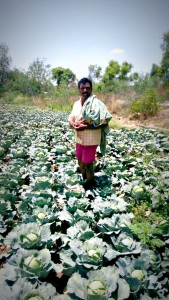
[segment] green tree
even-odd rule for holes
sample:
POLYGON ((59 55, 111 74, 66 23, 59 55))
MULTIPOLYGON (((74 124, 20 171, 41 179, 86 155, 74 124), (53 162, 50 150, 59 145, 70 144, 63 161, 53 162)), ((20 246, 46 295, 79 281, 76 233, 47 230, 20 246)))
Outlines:
POLYGON ((45 64, 45 59, 40 59, 38 58, 32 62, 29 66, 27 74, 30 81, 30 84, 32 88, 31 94, 34 95, 39 95, 49 91, 51 87, 51 67, 49 64, 45 64))
POLYGON ((30 81, 27 74, 26 73, 15 68, 15 69, 10 71, 8 75, 8 80, 6 84, 6 88, 5 89, 10 92, 14 92, 18 93, 25 94, 29 95, 31 90, 30 83, 30 81))
POLYGON ((113 60, 111 60, 110 62, 109 60, 109 65, 106 67, 105 72, 103 76, 103 81, 109 83, 116 78, 117 78, 117 77, 120 72, 120 66, 118 62, 113 60))
POLYGON ((163 85, 163 71, 161 67, 155 64, 153 64, 150 72, 150 81, 154 82, 154 87, 156 87, 156 88, 160 86, 162 83, 163 85))
POLYGON ((139 95, 140 95, 151 90, 155 89, 156 91, 157 87, 159 87, 161 83, 159 77, 153 76, 152 76, 148 73, 144 74, 139 74, 138 78, 135 80, 134 81, 134 89, 138 96, 139 95))
POLYGON ((167 32, 163 34, 163 42, 161 46, 162 51, 163 51, 161 63, 161 66, 163 74, 164 82, 168 84, 169 84, 169 32, 167 32))
POLYGON ((0 44, 0 92, 1 94, 4 90, 4 85, 7 80, 8 75, 10 70, 11 59, 8 54, 9 50, 8 46, 7 46, 4 44, 0 44))
POLYGON ((127 62, 123 62, 121 66, 117 61, 111 60, 106 68, 101 81, 102 84, 98 86, 102 88, 106 91, 113 91, 117 93, 118 93, 122 90, 126 89, 129 81, 133 81, 132 80, 131 74, 129 77, 129 73, 130 73, 133 65, 127 62))
POLYGON ((100 66, 96 65, 89 65, 88 69, 89 71, 89 78, 93 81, 97 80, 95 79, 99 79, 101 78, 101 74, 102 68, 100 66))
POLYGON ((162 77, 162 68, 159 66, 155 64, 153 64, 150 72, 150 76, 153 77, 153 76, 162 77))
POLYGON ((139 76, 138 72, 135 72, 131 74, 129 80, 130 78, 131 83, 132 82, 134 81, 134 82, 138 80, 139 76))
POLYGON ((111 60, 110 62, 109 60, 109 65, 106 67, 105 72, 103 75, 102 79, 98 87, 102 89, 104 93, 111 91, 115 91, 115 86, 116 86, 115 82, 118 77, 118 76, 120 72, 120 66, 118 62, 113 60, 111 60))
POLYGON ((125 62, 122 63, 120 70, 119 79, 122 80, 128 80, 129 78, 128 79, 128 74, 129 74, 133 66, 131 66, 133 65, 129 63, 125 61, 125 62))
POLYGON ((67 85, 75 80, 76 78, 75 74, 68 68, 56 67, 58 68, 53 68, 52 71, 53 79, 57 81, 57 85, 59 86, 62 82, 65 82, 67 85))

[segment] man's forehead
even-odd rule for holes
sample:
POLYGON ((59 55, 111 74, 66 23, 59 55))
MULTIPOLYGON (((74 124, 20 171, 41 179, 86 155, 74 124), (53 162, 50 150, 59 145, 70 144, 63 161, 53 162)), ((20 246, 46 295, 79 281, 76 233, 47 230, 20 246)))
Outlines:
POLYGON ((81 83, 80 86, 90 86, 90 83, 86 82, 87 83, 81 83))

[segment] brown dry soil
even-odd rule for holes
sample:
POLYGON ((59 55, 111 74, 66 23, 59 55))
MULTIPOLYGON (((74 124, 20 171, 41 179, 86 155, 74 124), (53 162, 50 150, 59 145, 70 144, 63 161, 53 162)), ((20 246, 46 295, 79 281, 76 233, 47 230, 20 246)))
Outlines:
POLYGON ((121 115, 120 113, 116 114, 113 114, 114 125, 115 123, 117 127, 122 128, 120 127, 134 128, 138 128, 143 126, 157 129, 167 131, 169 131, 169 102, 164 102, 166 103, 161 104, 158 113, 154 116, 149 117, 146 119, 142 118, 141 116, 138 118, 132 118, 131 115, 127 114, 121 115))

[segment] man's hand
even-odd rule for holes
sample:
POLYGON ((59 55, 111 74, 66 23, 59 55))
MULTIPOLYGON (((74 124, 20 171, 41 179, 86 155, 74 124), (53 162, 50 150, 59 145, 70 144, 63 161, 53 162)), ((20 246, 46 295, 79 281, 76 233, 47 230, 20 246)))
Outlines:
POLYGON ((85 124, 83 119, 81 119, 77 121, 73 121, 69 122, 70 126, 71 126, 76 130, 78 131, 86 129, 88 126, 89 125, 85 124))
POLYGON ((75 122, 73 128, 78 131, 86 129, 88 126, 88 125, 83 122, 85 121, 81 119, 81 120, 75 122))

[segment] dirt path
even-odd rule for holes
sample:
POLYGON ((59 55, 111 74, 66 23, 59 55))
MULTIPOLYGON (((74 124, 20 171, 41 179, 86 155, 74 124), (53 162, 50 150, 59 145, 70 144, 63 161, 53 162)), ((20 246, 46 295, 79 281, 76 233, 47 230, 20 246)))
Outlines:
POLYGON ((158 115, 156 115, 145 120, 139 119, 135 119, 131 120, 130 117, 124 117, 117 115, 113 115, 113 117, 117 126, 121 127, 134 128, 138 128, 142 126, 148 126, 146 127, 156 128, 169 131, 169 102, 167 102, 165 103, 160 105, 160 108, 157 114, 158 115))

